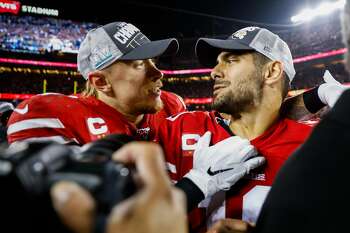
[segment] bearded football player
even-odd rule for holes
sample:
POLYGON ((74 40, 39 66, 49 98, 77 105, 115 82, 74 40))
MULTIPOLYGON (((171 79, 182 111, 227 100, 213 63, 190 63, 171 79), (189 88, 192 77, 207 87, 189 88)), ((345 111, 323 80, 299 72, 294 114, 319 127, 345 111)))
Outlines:
MULTIPOLYGON (((311 127, 281 116, 280 112, 282 103, 287 96, 290 84, 295 75, 292 56, 287 44, 275 34, 263 28, 249 27, 240 30, 225 40, 202 38, 197 41, 196 52, 200 62, 204 65, 214 67, 210 76, 215 80, 213 98, 213 107, 215 111, 209 112, 184 112, 168 118, 162 126, 157 130, 157 139, 164 149, 170 176, 175 181, 185 177, 200 183, 207 176, 214 176, 228 172, 229 166, 221 170, 197 164, 196 153, 200 147, 208 147, 234 135, 241 139, 226 146, 234 147, 246 140, 257 149, 258 153, 266 158, 266 165, 262 168, 255 170, 243 179, 237 182, 231 189, 213 194, 209 183, 200 187, 205 200, 200 203, 199 208, 191 212, 190 217, 191 228, 195 231, 205 231, 206 227, 217 220, 227 218, 235 218, 254 223, 258 217, 261 206, 279 169, 288 157, 309 135, 311 127), (230 116, 229 120, 223 118, 219 112, 230 116)), ((208 158, 208 161, 217 159, 214 151, 208 158)), ((231 164, 231 173, 235 168, 235 164, 231 164)), ((232 157, 240 155, 232 154, 232 157)))

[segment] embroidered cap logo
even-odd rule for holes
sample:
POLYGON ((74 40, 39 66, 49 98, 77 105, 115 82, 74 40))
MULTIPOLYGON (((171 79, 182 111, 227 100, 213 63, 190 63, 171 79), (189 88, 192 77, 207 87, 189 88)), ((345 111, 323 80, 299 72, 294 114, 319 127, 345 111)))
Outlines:
POLYGON ((247 34, 247 33, 255 30, 259 28, 257 27, 249 27, 242 29, 234 33, 232 36, 233 39, 239 38, 240 39, 244 39, 244 38, 247 34))

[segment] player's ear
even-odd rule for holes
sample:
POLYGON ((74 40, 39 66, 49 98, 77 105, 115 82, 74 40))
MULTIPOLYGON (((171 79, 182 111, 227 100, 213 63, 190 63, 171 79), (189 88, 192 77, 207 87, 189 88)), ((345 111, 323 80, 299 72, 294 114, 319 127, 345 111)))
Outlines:
POLYGON ((111 91, 112 89, 111 85, 104 72, 100 71, 92 71, 94 72, 90 72, 88 76, 88 79, 92 86, 94 86, 96 90, 102 92, 107 93, 111 91))
POLYGON ((271 61, 265 65, 264 73, 263 74, 264 80, 267 85, 271 85, 279 82, 283 76, 283 65, 281 62, 277 61, 271 61))

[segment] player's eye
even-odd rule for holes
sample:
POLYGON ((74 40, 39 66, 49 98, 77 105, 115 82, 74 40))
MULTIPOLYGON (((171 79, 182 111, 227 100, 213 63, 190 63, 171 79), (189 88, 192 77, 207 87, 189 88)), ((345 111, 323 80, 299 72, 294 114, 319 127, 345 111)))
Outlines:
POLYGON ((143 60, 136 60, 134 61, 134 65, 136 68, 140 68, 144 66, 145 65, 145 61, 143 60))

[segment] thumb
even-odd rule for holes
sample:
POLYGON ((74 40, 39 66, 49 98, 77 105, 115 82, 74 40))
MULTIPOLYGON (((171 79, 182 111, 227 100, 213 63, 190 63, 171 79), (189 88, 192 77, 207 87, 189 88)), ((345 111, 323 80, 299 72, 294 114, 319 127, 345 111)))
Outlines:
POLYGON ((196 146, 196 150, 204 148, 209 147, 211 139, 211 133, 212 132, 208 131, 201 137, 200 137, 198 141, 196 146))
POLYGON ((338 81, 334 79, 334 78, 328 70, 326 70, 324 74, 323 78, 326 83, 330 83, 337 84, 341 85, 338 81))

